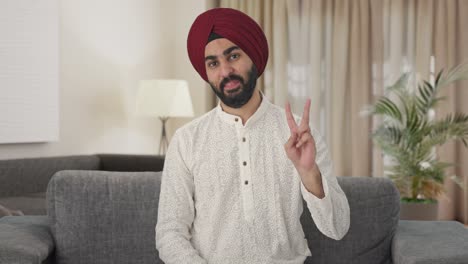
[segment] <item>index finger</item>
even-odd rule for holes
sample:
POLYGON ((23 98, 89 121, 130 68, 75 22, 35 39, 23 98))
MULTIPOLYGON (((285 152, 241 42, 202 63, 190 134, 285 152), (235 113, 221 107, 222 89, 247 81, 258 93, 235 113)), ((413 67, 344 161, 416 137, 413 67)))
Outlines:
POLYGON ((304 126, 309 124, 309 114, 310 110, 311 100, 312 99, 308 98, 304 107, 304 112, 301 121, 301 126, 304 126))
POLYGON ((288 125, 291 131, 296 131, 297 129, 297 125, 292 114, 289 102, 287 102, 285 108, 286 114, 288 125))

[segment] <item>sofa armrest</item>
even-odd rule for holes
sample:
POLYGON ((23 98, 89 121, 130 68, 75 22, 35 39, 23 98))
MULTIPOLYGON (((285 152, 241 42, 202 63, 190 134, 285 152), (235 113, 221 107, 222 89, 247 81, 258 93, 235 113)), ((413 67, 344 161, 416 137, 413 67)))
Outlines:
POLYGON ((50 230, 48 216, 6 216, 1 218, 0 219, 0 263, 5 264, 21 263, 24 264, 33 264, 48 263, 52 258, 52 253, 54 249, 54 241, 50 230))
POLYGON ((124 154, 95 154, 100 160, 100 170, 107 171, 116 171, 135 172, 152 171, 157 172, 163 170, 165 156, 157 155, 146 155, 124 154))
POLYGON ((454 221, 408 221, 400 220, 397 231, 392 242, 392 258, 394 264, 427 264, 436 263, 441 264, 445 263, 456 264, 466 264, 468 259, 468 229, 464 227, 461 223, 454 221))

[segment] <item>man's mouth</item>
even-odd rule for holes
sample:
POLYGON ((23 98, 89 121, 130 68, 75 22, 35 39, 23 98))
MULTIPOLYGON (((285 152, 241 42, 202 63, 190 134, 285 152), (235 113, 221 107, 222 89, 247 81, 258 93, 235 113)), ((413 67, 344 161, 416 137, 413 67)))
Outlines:
POLYGON ((224 87, 224 91, 229 92, 233 91, 234 90, 240 86, 240 81, 238 80, 231 80, 225 84, 224 87))

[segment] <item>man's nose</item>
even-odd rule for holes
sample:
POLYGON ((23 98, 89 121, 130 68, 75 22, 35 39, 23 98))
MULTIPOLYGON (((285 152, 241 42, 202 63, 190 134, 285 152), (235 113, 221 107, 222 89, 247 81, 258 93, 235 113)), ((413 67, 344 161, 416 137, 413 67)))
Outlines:
POLYGON ((225 63, 221 63, 220 72, 222 78, 225 78, 230 76, 234 69, 233 68, 231 64, 227 62, 223 62, 225 63))

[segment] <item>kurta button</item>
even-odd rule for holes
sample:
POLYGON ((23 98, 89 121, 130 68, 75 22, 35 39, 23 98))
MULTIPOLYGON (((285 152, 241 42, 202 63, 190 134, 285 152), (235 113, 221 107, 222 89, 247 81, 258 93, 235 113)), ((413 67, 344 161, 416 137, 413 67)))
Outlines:
POLYGON ((247 164, 247 162, 244 161, 243 164, 245 167, 247 164))
POLYGON ((247 184, 248 186, 248 181, 247 180, 244 182, 246 186, 247 184))
POLYGON ((235 118, 235 122, 238 122, 238 118, 235 118))
POLYGON ((245 142, 246 140, 245 136, 244 138, 243 136, 242 141, 245 142))

